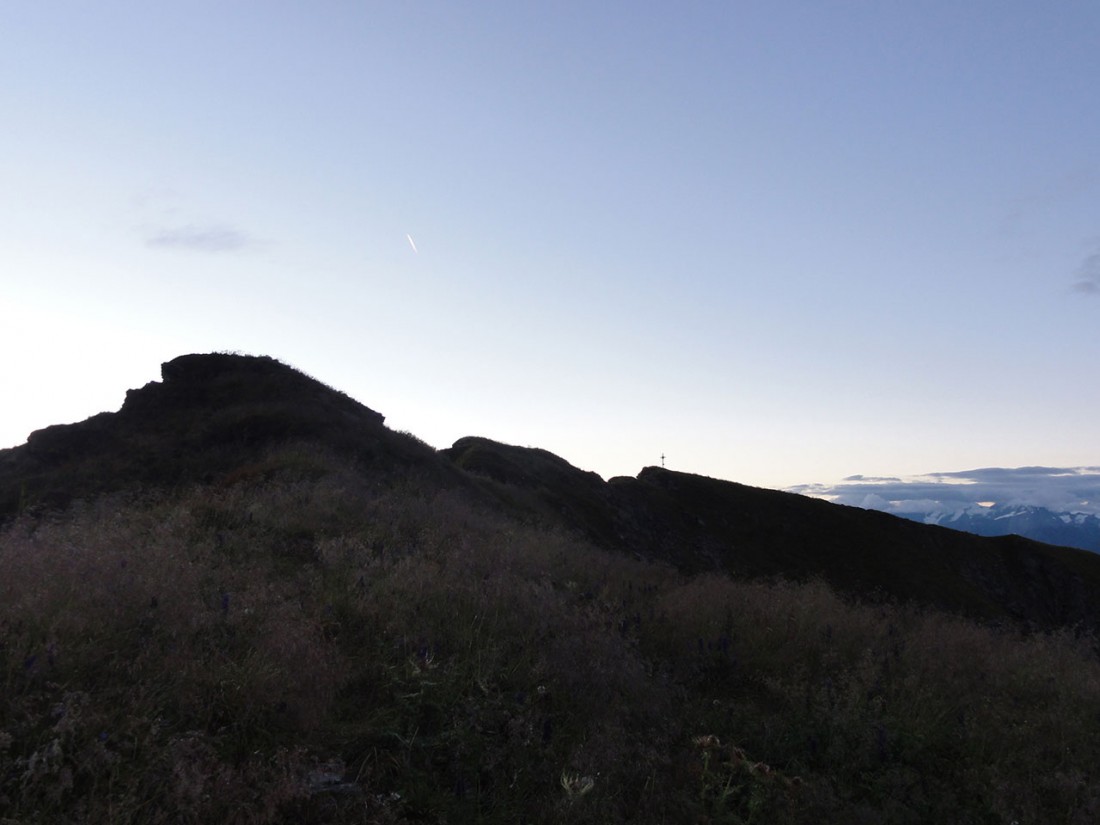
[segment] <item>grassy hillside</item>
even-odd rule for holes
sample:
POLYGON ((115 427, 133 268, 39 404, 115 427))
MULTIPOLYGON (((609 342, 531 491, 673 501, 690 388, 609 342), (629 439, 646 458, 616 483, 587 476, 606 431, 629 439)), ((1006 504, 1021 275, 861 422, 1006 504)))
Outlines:
POLYGON ((1100 713, 1100 669, 1090 639, 992 630, 942 613, 888 604, 864 606, 844 601, 823 583, 741 582, 716 574, 683 575, 663 565, 626 558, 563 535, 507 522, 455 494, 422 495, 405 481, 384 489, 366 481, 353 462, 323 449, 300 444, 265 454, 266 472, 162 497, 105 496, 52 520, 17 519, 0 536, 0 809, 6 822, 595 822, 1094 822, 1100 809, 1095 721, 1100 713))
POLYGON ((637 478, 621 477, 605 482, 542 450, 504 445, 482 438, 464 438, 442 453, 485 487, 510 512, 575 531, 597 546, 641 558, 664 561, 685 572, 721 571, 741 577, 783 577, 799 580, 822 579, 843 592, 867 600, 880 596, 931 605, 979 618, 1049 628, 1078 624, 1100 629, 1100 555, 1070 548, 1055 548, 1015 536, 990 539, 861 509, 656 467, 644 468, 637 478))
POLYGON ((121 412, 37 433, 26 447, 0 452, 0 495, 8 504, 0 542, 0 823, 21 823, 800 823, 1090 823, 1100 820, 1099 660, 1092 630, 1060 619, 1089 616, 1095 595, 1093 557, 1039 545, 985 540, 781 494, 650 468, 635 479, 601 480, 548 453, 465 438, 443 454, 383 426, 381 415, 269 359, 192 355, 165 365, 165 381, 131 393, 121 412))

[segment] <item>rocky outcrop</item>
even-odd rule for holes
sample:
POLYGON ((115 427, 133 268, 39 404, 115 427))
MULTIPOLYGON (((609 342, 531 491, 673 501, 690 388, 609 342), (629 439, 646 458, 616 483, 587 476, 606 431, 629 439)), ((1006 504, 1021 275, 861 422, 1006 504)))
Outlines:
POLYGON ((0 520, 26 508, 46 509, 63 507, 75 498, 135 487, 160 487, 212 479, 256 457, 271 445, 293 441, 319 442, 354 457, 389 464, 438 463, 433 450, 385 429, 383 415, 272 358, 224 354, 184 355, 162 365, 162 380, 128 392, 122 408, 116 413, 102 413, 79 423, 53 426, 33 432, 25 445, 0 452, 0 520))

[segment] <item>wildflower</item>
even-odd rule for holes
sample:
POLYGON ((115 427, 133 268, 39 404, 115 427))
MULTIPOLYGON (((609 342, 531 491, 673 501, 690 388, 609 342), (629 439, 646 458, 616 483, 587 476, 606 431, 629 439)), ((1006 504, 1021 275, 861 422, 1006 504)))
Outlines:
POLYGON ((409 666, 412 672, 423 674, 435 668, 437 664, 435 661, 435 651, 427 644, 419 646, 416 651, 408 657, 409 666))
POLYGON ((889 756, 887 731, 883 725, 879 724, 875 726, 875 744, 877 753, 879 760, 885 762, 889 756))
POLYGON ((563 771, 561 778, 561 785, 569 797, 579 797, 584 795, 591 791, 594 786, 594 779, 589 776, 582 776, 578 774, 569 774, 563 771))
POLYGON ((719 748, 721 746, 719 738, 714 735, 701 735, 693 738, 693 744, 702 749, 706 750, 719 748))

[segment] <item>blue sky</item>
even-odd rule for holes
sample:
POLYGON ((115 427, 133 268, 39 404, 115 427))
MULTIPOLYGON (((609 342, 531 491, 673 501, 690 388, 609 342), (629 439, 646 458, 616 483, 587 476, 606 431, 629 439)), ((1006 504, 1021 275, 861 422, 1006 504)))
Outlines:
POLYGON ((1002 466, 1094 466, 1100 462, 1100 161, 1095 79, 1100 76, 1100 6, 1092 2, 441 2, 53 2, 6 2, 0 9, 0 292, 2 304, 0 446, 20 444, 32 429, 119 408, 126 389, 159 378, 159 363, 186 352, 233 350, 275 356, 346 392, 439 448, 470 433, 544 448, 608 477, 656 464, 769 487, 1002 466))

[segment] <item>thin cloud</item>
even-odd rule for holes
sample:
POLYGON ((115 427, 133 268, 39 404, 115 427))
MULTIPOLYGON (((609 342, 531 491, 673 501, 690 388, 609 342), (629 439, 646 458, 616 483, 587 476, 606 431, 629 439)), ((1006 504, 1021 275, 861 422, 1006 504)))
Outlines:
POLYGON ((160 229, 149 234, 146 238, 146 245, 154 248, 183 250, 210 253, 235 252, 254 245, 254 241, 246 234, 230 227, 215 225, 202 226, 190 224, 180 227, 160 229))
POLYGON ((1085 167, 1071 170, 1062 175, 1050 178, 1021 193, 1011 201, 1000 223, 1000 233, 1009 238, 1020 238, 1026 235, 1036 220, 1060 206, 1079 202, 1095 190, 1100 182, 1100 175, 1092 168, 1085 167))
POLYGON ((1086 294, 1100 294, 1100 250, 1087 257, 1078 269, 1078 279, 1073 285, 1073 290, 1086 294))

